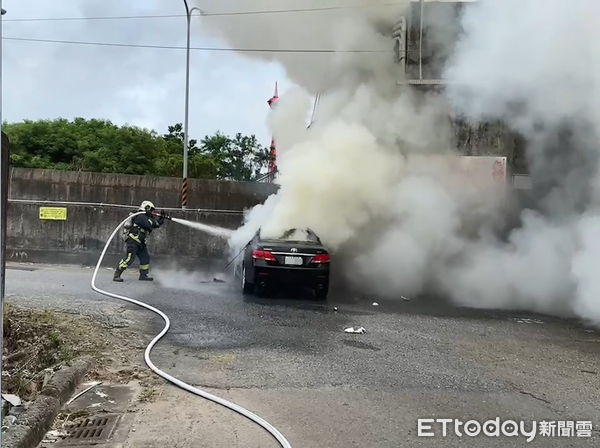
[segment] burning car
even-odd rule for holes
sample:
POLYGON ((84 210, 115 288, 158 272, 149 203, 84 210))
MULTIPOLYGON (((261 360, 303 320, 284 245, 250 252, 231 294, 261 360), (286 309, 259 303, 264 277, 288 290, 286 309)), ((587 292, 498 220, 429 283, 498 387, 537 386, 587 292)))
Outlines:
POLYGON ((283 286, 308 287, 313 291, 316 298, 323 301, 327 297, 329 286, 330 255, 321 242, 317 235, 309 229, 289 229, 277 238, 262 238, 260 230, 245 248, 243 260, 237 270, 244 293, 248 294, 255 293, 262 294, 274 288, 283 286))

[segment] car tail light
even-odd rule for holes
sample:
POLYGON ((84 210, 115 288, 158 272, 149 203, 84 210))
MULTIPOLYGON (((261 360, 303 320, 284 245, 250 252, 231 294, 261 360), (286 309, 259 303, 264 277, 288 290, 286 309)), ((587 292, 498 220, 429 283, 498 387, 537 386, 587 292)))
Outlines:
POLYGON ((311 263, 318 264, 322 264, 331 262, 330 261, 330 255, 328 254, 316 254, 311 261, 311 263))
POLYGON ((259 250, 254 250, 252 254, 252 258, 256 260, 262 260, 270 262, 277 262, 277 260, 273 254, 269 251, 259 250))

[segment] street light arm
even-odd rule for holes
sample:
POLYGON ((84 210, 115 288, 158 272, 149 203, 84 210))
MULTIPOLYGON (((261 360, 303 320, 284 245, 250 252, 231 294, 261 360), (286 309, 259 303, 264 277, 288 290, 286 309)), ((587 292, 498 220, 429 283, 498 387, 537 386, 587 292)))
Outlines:
POLYGON ((196 11, 202 16, 204 15, 204 11, 201 9, 197 7, 195 7, 189 8, 189 6, 187 0, 183 0, 185 7, 186 11, 186 15, 187 15, 189 19, 192 15, 194 11, 196 11))
POLYGON ((198 12, 200 16, 204 16, 205 14, 203 10, 197 7, 194 7, 190 9, 189 12, 190 18, 195 10, 196 11, 198 12))

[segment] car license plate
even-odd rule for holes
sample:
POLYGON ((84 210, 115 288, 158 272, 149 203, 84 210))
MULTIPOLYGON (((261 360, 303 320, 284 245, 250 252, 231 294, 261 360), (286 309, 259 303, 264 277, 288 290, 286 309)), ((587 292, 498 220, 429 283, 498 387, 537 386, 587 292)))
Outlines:
POLYGON ((288 265, 299 266, 303 265, 303 258, 301 257, 294 257, 286 256, 285 259, 285 264, 288 265))

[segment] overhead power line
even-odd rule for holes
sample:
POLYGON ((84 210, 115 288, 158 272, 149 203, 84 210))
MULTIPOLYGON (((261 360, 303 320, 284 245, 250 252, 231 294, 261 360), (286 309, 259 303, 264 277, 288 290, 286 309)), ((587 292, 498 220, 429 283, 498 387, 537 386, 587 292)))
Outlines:
MULTIPOLYGON (((285 49, 263 48, 240 48, 218 47, 190 47, 191 50, 210 52, 236 52, 267 53, 311 53, 315 54, 324 53, 391 53, 391 50, 373 50, 347 49, 343 50, 327 49, 285 49)), ((117 43, 67 40, 43 39, 31 38, 9 37, 4 36, 2 40, 27 42, 48 43, 76 45, 89 46, 119 47, 132 48, 158 49, 173 50, 186 50, 185 46, 152 45, 146 44, 137 44, 117 43)))
POLYGON ((76 21, 99 20, 113 20, 136 19, 152 19, 173 18, 186 17, 186 15, 174 14, 172 15, 148 15, 126 16, 108 16, 86 17, 69 17, 27 18, 3 19, 4 22, 29 22, 52 21, 76 21))
MULTIPOLYGON (((205 13, 198 15, 204 17, 229 16, 258 15, 300 13, 360 9, 370 9, 382 7, 399 6, 399 2, 376 5, 352 6, 340 6, 309 8, 246 11, 240 11, 205 13)), ((186 18, 186 14, 172 14, 170 15, 143 15, 121 16, 106 16, 84 17, 56 17, 24 18, 4 19, 4 22, 28 22, 51 21, 79 21, 102 20, 117 20, 142 19, 186 18)))

